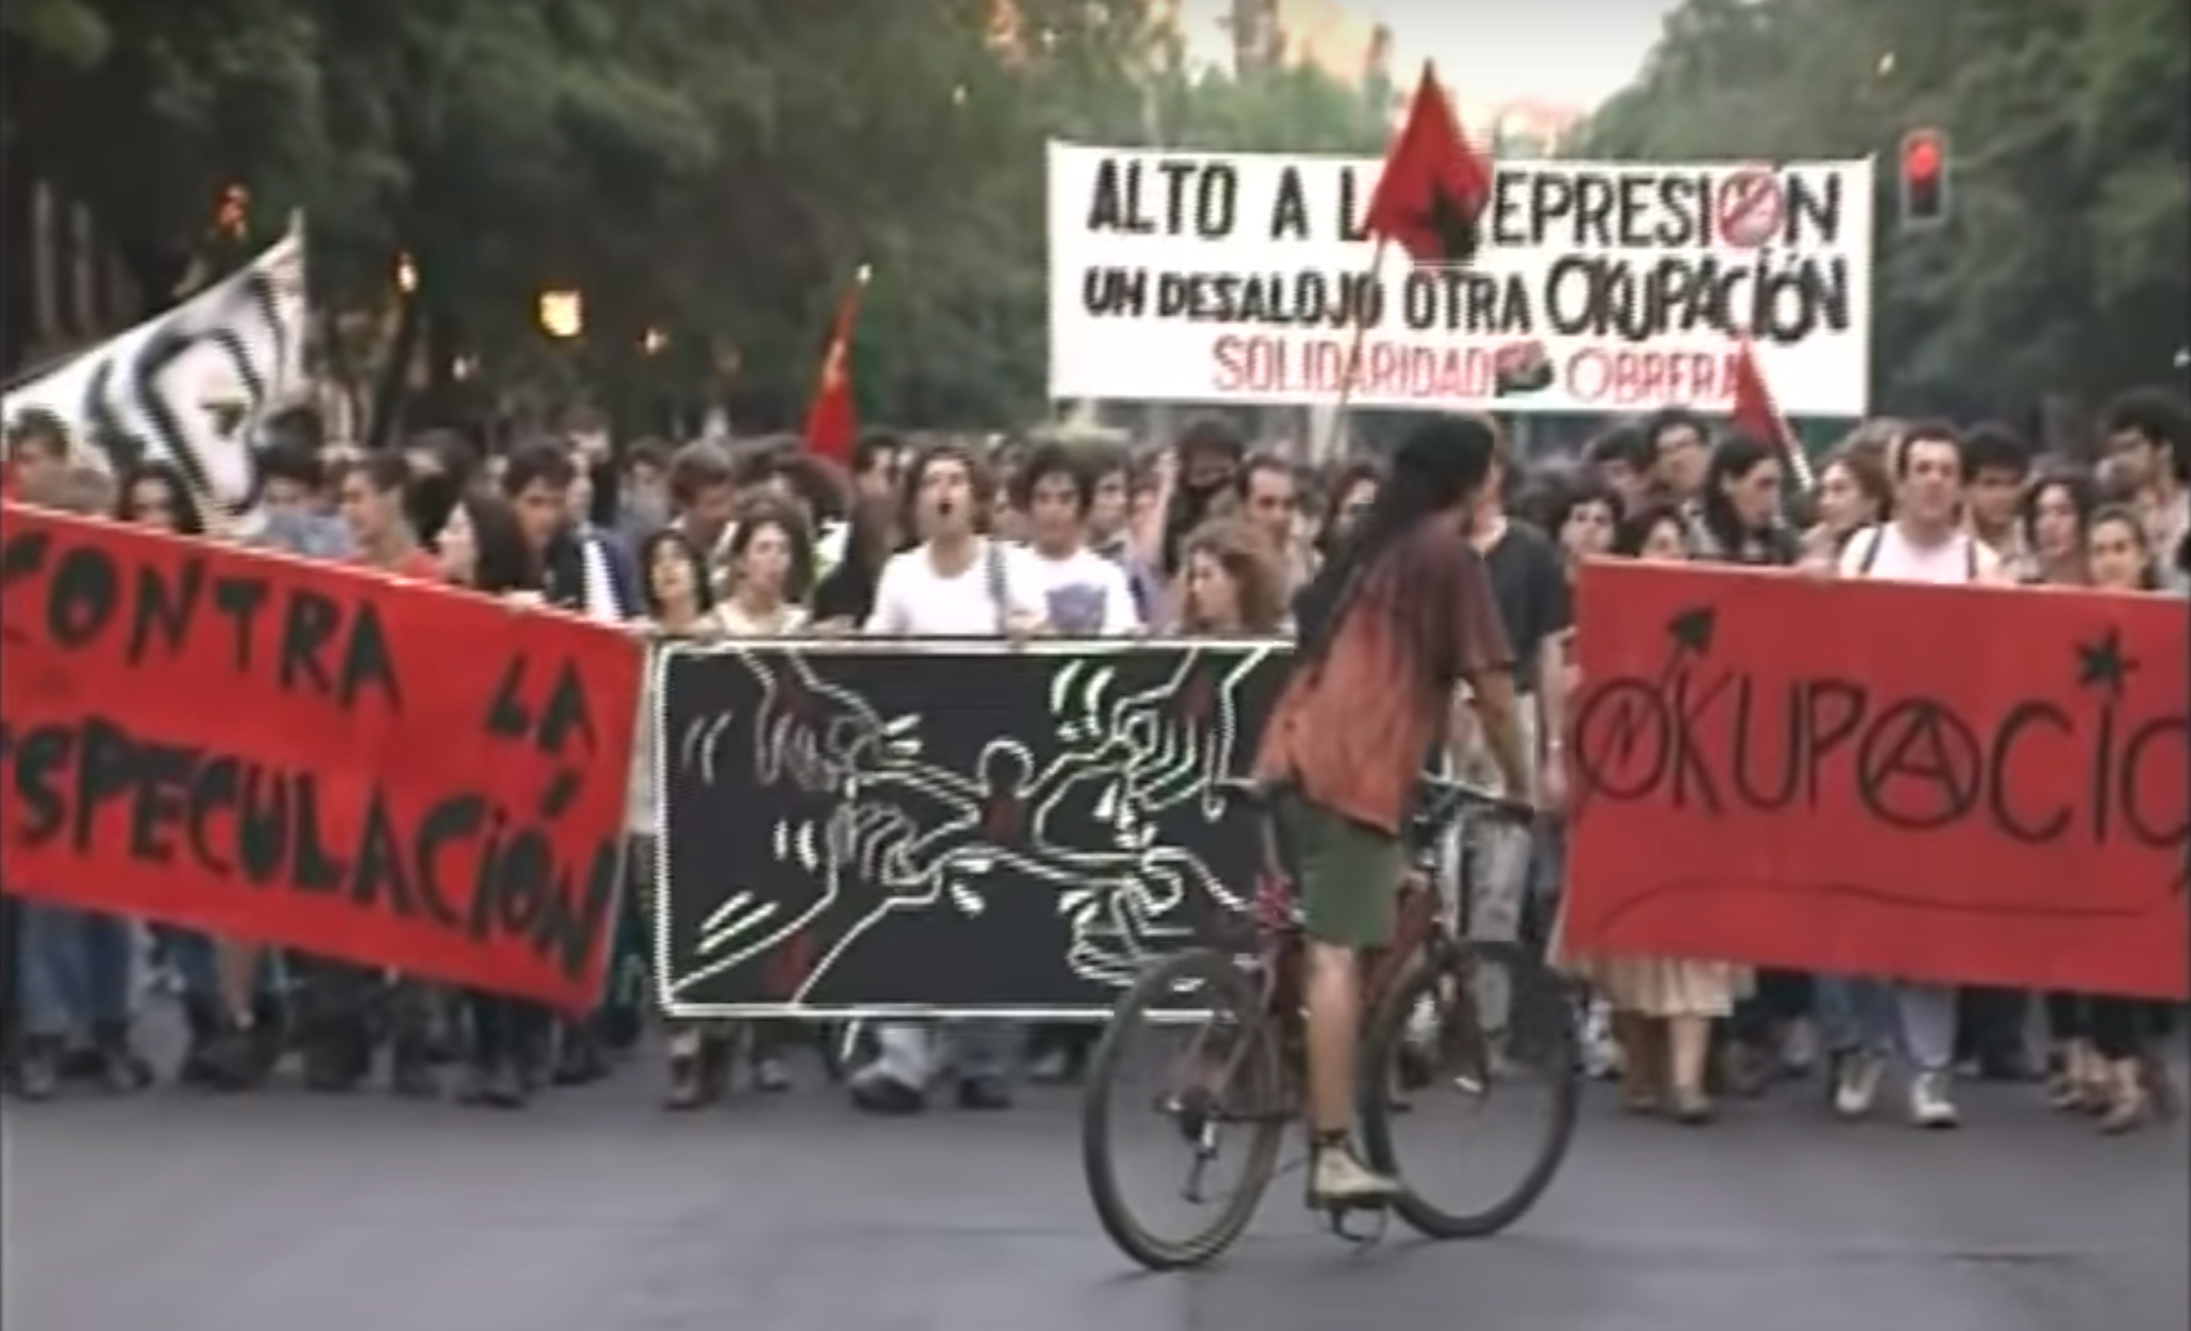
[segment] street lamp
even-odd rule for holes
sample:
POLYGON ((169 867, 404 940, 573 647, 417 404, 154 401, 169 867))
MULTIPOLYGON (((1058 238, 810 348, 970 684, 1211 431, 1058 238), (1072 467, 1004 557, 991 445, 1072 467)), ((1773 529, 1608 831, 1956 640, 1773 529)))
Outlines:
POLYGON ((540 328, 551 337, 561 340, 577 339, 584 331, 583 299, 580 291, 563 289, 542 292, 539 298, 537 316, 540 328))

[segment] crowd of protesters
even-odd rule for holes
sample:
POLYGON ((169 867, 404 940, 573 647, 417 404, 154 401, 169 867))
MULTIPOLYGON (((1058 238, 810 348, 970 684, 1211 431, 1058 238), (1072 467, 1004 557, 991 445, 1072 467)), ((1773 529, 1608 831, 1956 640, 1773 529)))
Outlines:
MULTIPOLYGON (((14 422, 8 442, 19 493, 27 502, 449 583, 520 603, 551 605, 658 637, 813 635, 1285 635, 1295 594, 1364 513, 1381 480, 1374 456, 1307 468, 1211 418, 1151 450, 1080 440, 867 436, 841 467, 786 439, 613 442, 605 420, 580 411, 557 433, 493 450, 462 431, 428 431, 382 453, 321 446, 292 421, 263 450, 261 509, 247 526, 209 520, 176 467, 152 460, 115 476, 70 464, 66 437, 50 422, 14 422)), ((2017 582, 2179 596, 2191 587, 2191 411, 2173 394, 2140 391, 2107 407, 2084 465, 1991 426, 1871 421, 1823 460, 1814 491, 1797 494, 1781 451, 1678 411, 1610 429, 1570 460, 1501 460, 1475 529, 1516 655, 1543 824, 1533 837, 1474 840, 1469 929, 1484 936, 1551 927, 1561 874, 1565 702, 1574 685, 1571 580, 1584 559, 1699 560, 1933 581, 2017 582)), ((261 1087, 292 1054, 314 1090, 353 1090, 384 1064, 394 1092, 517 1108, 549 1086, 580 1084, 646 1061, 645 874, 653 857, 640 852, 608 994, 589 1020, 561 1020, 532 1004, 42 903, 9 901, 5 951, 8 1086, 21 1098, 141 1090, 166 1070, 179 1082, 237 1093, 261 1087), (132 1018, 152 992, 177 996, 189 1040, 176 1068, 155 1070, 141 1053, 132 1018)), ((2052 1102, 2119 1133, 2169 1111, 2174 1100, 2158 1045, 2171 1011, 2103 996, 1922 988, 1684 959, 1558 956, 1593 994, 1593 1061, 1618 1078, 1622 1106, 1695 1124, 1713 1118, 1715 1096, 1750 1096, 1817 1068, 1839 1115, 1868 1113, 1891 1057, 1906 1059, 1912 1122, 1953 1126, 1955 1077, 2048 1078, 2052 1102)), ((846 1080, 855 1104, 879 1113, 917 1112, 946 1083, 964 1108, 1008 1109, 1019 1080, 1072 1080, 1090 1041, 1085 1028, 886 1024, 846 1080)), ((791 1086, 794 1052, 814 1034, 790 1022, 675 1023, 661 1043, 666 1106, 690 1110, 721 1100, 740 1078, 763 1094, 791 1086)), ((629 830, 639 848, 658 832, 644 732, 630 797, 629 830)), ((1464 768, 1482 759, 1458 724, 1448 759, 1464 768)))

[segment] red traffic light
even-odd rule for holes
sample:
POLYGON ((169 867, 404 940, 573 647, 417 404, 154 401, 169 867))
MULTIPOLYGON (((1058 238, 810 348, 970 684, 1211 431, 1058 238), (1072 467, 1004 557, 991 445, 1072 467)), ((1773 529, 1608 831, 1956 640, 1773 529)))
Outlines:
POLYGON ((1945 151, 1939 135, 1932 132, 1914 132, 1905 138, 1902 153, 1903 174, 1914 181, 1928 181, 1940 174, 1945 158, 1945 151))

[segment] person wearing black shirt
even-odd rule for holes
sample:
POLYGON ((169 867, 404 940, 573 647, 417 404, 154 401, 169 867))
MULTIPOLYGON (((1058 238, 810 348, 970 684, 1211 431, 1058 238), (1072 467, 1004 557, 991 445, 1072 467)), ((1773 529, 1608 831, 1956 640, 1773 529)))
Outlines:
POLYGON ((894 496, 861 495, 854 503, 842 558, 816 585, 808 607, 811 623, 817 630, 831 632, 854 632, 871 613, 882 565, 903 547, 900 501, 894 496))
MULTIPOLYGON (((1495 447, 1491 476, 1472 522, 1471 540, 1485 564, 1514 657, 1515 711, 1539 809, 1549 814, 1563 808, 1567 786, 1563 749, 1565 706, 1571 680, 1569 656, 1573 627, 1572 597, 1556 542, 1539 528, 1508 515, 1501 501, 1509 463, 1502 438, 1495 447)), ((1468 828, 1462 844, 1471 899, 1466 904, 1468 937, 1490 941, 1510 941, 1534 932, 1542 922, 1532 910, 1530 889, 1536 837, 1529 832, 1502 826, 1468 828)), ((1472 780, 1491 780, 1469 709, 1456 705, 1450 734, 1453 763, 1472 780)), ((1490 983, 1479 997, 1488 1024, 1501 1023, 1508 998, 1490 983)), ((1486 982, 1504 980, 1487 972, 1486 982)))

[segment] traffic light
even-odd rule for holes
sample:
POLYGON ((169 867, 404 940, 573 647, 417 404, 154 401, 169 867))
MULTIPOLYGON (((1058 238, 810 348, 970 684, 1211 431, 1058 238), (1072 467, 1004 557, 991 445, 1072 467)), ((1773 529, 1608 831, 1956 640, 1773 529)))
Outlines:
POLYGON ((1902 139, 1899 157, 1900 223, 1905 228, 1914 229, 1938 226, 1946 220, 1949 208, 1947 172, 1947 145, 1944 135, 1938 129, 1922 128, 1907 131, 1902 139))

